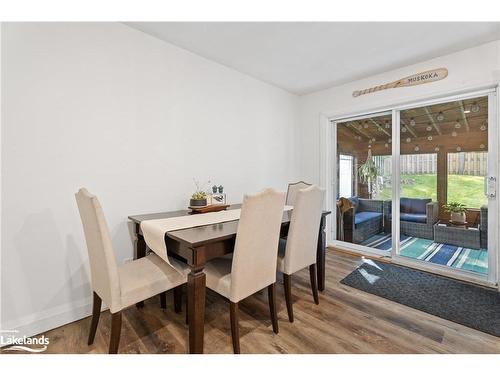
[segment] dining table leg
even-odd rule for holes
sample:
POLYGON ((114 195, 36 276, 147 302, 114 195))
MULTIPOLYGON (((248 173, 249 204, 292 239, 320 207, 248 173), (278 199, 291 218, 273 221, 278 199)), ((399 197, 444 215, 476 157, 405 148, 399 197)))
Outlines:
MULTIPOLYGON (((136 246, 134 259, 138 259, 146 256, 146 250, 147 246, 143 236, 140 232, 140 228, 139 224, 136 224, 136 246)), ((136 304, 136 308, 140 308, 144 307, 144 302, 142 301, 137 303, 136 304)))
POLYGON ((316 260, 317 268, 317 275, 318 291, 324 291, 325 287, 325 262, 326 240, 326 235, 325 231, 326 225, 326 220, 325 216, 322 216, 320 223, 318 239, 317 248, 317 262, 316 260))
POLYGON ((189 340, 189 353, 194 354, 203 354, 204 332, 205 310, 206 280, 206 276, 203 271, 203 267, 192 267, 191 271, 188 275, 187 290, 188 288, 188 308, 189 340))

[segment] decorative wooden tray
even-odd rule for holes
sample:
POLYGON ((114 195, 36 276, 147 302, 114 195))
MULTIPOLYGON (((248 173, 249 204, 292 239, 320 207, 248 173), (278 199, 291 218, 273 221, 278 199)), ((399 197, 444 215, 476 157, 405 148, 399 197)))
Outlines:
POLYGON ((198 207, 193 207, 189 206, 188 208, 190 209, 192 214, 205 213, 212 212, 216 212, 224 210, 225 210, 231 205, 225 204, 213 204, 211 205, 204 206, 198 207))

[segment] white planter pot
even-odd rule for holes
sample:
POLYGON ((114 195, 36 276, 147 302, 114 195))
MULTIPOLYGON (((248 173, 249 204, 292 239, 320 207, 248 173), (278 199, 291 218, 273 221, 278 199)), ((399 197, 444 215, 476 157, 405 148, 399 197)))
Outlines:
POLYGON ((452 222, 459 223, 465 223, 466 221, 466 214, 464 213, 451 213, 450 218, 452 222))

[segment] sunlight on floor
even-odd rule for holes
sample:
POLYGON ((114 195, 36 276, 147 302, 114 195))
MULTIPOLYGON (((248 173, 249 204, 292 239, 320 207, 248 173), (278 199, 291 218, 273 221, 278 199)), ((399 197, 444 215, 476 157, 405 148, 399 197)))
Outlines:
POLYGON ((362 262, 370 265, 380 270, 381 271, 383 271, 383 269, 371 259, 370 259, 363 257, 362 258, 362 262))
POLYGON ((358 268, 358 270, 361 274, 370 284, 374 284, 376 281, 380 279, 380 277, 369 273, 369 272, 364 269, 360 268, 358 268))

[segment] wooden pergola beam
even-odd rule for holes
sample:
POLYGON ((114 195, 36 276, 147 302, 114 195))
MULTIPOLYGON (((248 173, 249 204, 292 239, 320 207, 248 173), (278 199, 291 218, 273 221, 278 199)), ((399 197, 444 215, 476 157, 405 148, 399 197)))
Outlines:
POLYGON ((470 130, 469 124, 465 114, 465 109, 463 103, 463 101, 458 101, 462 118, 463 121, 466 128, 466 131, 469 132, 470 130))
MULTIPOLYGON (((342 137, 346 137, 345 141, 347 141, 347 138, 351 139, 356 142, 358 141, 357 136, 353 131, 346 126, 342 126, 337 128, 337 137, 341 136, 342 137)), ((340 139, 344 140, 343 138, 340 139)))
POLYGON ((391 137, 391 134, 390 134, 379 124, 374 120, 372 118, 368 119, 374 124, 376 125, 378 129, 379 129, 383 132, 388 136, 391 137))
POLYGON ((400 122, 414 138, 417 138, 417 135, 416 134, 411 127, 407 125, 405 121, 402 119, 400 119, 400 122))
POLYGON ((441 135, 441 131, 437 125, 431 113, 427 107, 424 107, 424 111, 425 111, 431 123, 438 134, 441 135))
MULTIPOLYGON (((444 134, 440 136, 437 135, 433 136, 433 141, 428 141, 426 137, 418 137, 411 143, 402 142, 400 148, 402 154, 411 154, 436 153, 435 148, 438 147, 440 151, 446 151, 451 153, 456 152, 457 146, 460 146, 463 152, 468 152, 487 151, 487 134, 483 131, 475 131, 472 127, 470 133, 462 132, 458 133, 457 137, 452 137, 448 134, 444 134), (414 147, 417 143, 419 146, 419 151, 414 151, 414 147), (480 147, 482 143, 484 146, 480 147)), ((386 155, 391 153, 391 148, 386 148, 383 141, 372 143, 372 153, 375 155, 386 155)), ((366 150, 366 143, 360 142, 359 141, 354 143, 354 147, 361 152, 366 150)))
POLYGON ((354 129, 355 132, 362 135, 369 140, 374 138, 364 132, 363 130, 359 129, 354 125, 352 123, 348 122, 347 125, 349 127, 353 129, 354 129))

